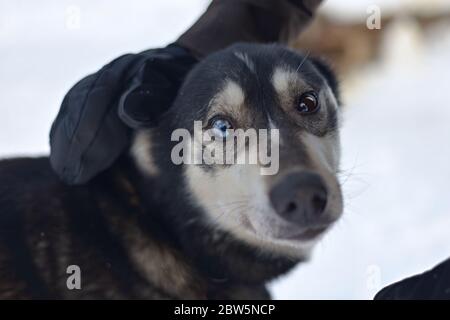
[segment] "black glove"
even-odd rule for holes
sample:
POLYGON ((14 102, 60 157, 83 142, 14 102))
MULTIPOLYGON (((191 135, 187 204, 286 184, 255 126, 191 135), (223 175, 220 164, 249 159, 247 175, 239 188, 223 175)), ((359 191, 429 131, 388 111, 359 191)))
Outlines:
POLYGON ((116 59, 97 72, 84 78, 75 85, 64 98, 60 111, 52 126, 50 134, 50 161, 53 168, 60 178, 65 182, 72 185, 85 183, 102 171, 108 168, 129 145, 130 141, 131 128, 144 127, 152 124, 161 110, 168 109, 172 103, 182 82, 184 77, 190 69, 197 61, 188 51, 177 45, 173 44, 165 48, 148 50, 138 54, 127 54, 116 59), (154 109, 155 116, 151 115, 154 109))

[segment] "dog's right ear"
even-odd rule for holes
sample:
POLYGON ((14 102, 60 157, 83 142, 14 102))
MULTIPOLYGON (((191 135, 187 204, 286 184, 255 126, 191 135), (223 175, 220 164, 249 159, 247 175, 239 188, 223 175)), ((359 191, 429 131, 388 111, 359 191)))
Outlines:
POLYGON ((171 60, 159 59, 148 59, 143 65, 131 81, 130 87, 122 95, 119 101, 119 116, 123 122, 133 129, 142 128, 147 128, 156 126, 162 114, 168 111, 174 100, 185 76, 188 71, 185 64, 175 63, 171 60))

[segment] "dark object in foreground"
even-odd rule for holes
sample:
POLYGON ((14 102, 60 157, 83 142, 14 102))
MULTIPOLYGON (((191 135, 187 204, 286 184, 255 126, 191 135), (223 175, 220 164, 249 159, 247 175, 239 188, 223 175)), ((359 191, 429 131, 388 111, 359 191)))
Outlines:
POLYGON ((374 298, 376 300, 450 300, 450 258, 432 269, 421 274, 417 275, 411 277, 390 285, 381 290, 374 298))

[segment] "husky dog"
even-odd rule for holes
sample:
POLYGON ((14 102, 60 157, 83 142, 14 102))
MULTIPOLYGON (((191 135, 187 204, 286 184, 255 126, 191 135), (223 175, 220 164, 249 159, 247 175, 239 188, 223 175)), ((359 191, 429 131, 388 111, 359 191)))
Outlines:
MULTIPOLYGON (((114 166, 83 186, 65 186, 54 174, 47 158, 26 158, 0 161, 0 298, 50 299, 264 299, 270 297, 265 285, 269 281, 291 270, 297 263, 307 260, 314 245, 341 215, 343 208, 341 191, 337 178, 340 154, 339 133, 340 112, 336 80, 328 67, 322 62, 277 45, 238 44, 209 56, 195 66, 187 76, 172 106, 165 111, 156 112, 148 106, 152 124, 135 131, 129 154, 124 155, 114 166), (212 129, 224 141, 230 129, 248 128, 277 130, 279 139, 270 146, 278 149, 278 169, 275 174, 263 175, 259 164, 175 164, 172 158, 173 149, 179 142, 173 141, 172 132, 181 128, 193 133, 195 120, 203 123, 202 130, 212 129)), ((203 143, 193 143, 191 153, 206 148, 203 143)), ((253 148, 247 143, 244 149, 253 148)))

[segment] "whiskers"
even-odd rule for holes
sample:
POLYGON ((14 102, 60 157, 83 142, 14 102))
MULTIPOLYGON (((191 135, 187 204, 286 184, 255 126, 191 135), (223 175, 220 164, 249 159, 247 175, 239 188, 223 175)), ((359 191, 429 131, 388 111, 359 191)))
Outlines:
MULTIPOLYGON (((250 196, 240 196, 239 200, 231 201, 219 204, 215 204, 209 205, 204 209, 214 211, 218 210, 220 213, 213 219, 212 223, 219 223, 221 219, 229 215, 227 218, 235 218, 233 216, 242 217, 244 212, 255 208, 250 204, 250 196)), ((240 223, 242 224, 242 220, 240 223)))
POLYGON ((370 186, 370 185, 366 178, 368 174, 361 171, 362 165, 357 163, 357 158, 349 169, 340 170, 337 175, 342 189, 344 204, 345 202, 344 208, 346 214, 343 215, 340 220, 345 220, 347 214, 358 214, 359 209, 354 206, 353 200, 354 200, 364 194, 364 193, 370 186))
POLYGON ((296 70, 296 72, 298 72, 308 58, 310 54, 310 51, 306 52, 304 57, 298 66, 296 70))

